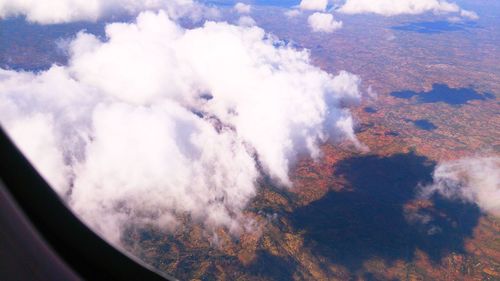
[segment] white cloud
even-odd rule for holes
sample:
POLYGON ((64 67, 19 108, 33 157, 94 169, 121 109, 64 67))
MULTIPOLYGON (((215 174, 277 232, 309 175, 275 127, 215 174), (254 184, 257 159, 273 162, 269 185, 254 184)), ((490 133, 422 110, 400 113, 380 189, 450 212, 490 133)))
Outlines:
POLYGON ((474 21, 479 19, 479 17, 476 12, 465 10, 461 10, 459 15, 455 15, 450 17, 449 16, 447 20, 452 23, 462 23, 465 21, 474 21))
POLYGON ((248 16, 243 16, 238 19, 238 25, 242 26, 246 26, 248 27, 256 25, 256 24, 255 20, 252 17, 248 16))
POLYGON ((88 135, 88 129, 81 121, 81 116, 90 115, 96 98, 92 89, 72 79, 65 68, 54 66, 49 70, 36 75, 32 73, 9 71, 0 69, 0 118, 2 125, 22 149, 35 166, 54 188, 63 196, 68 192, 69 181, 73 176, 68 166, 77 161, 82 160, 83 152, 79 149, 83 143, 82 135, 88 135))
POLYGON ((316 12, 308 17, 308 23, 313 32, 321 32, 330 33, 342 27, 342 22, 340 21, 336 21, 333 16, 333 14, 316 12))
POLYGON ((410 14, 414 15, 429 12, 433 12, 438 14, 445 13, 459 13, 465 17, 473 17, 474 12, 471 12, 461 9, 457 4, 443 0, 400 0, 396 1, 392 0, 348 0, 337 10, 341 13, 351 14, 372 13, 387 16, 392 16, 404 14, 410 14))
POLYGON ((85 153, 86 157, 85 162, 76 167, 76 178, 70 202, 77 213, 94 223, 101 233, 115 241, 120 233, 119 226, 130 222, 130 215, 136 221, 151 223, 172 222, 176 213, 189 213, 196 221, 204 221, 206 226, 223 225, 234 231, 238 231, 241 210, 255 193, 254 182, 258 176, 254 160, 234 133, 228 129, 218 132, 212 125, 175 103, 165 101, 150 107, 139 107, 126 104, 116 103, 96 107, 92 117, 93 141, 86 146, 85 153), (116 224, 110 228, 108 223, 116 224))
POLYGON ((296 9, 291 9, 286 11, 285 10, 284 14, 286 17, 291 18, 298 16, 301 14, 301 11, 296 9))
POLYGON ((479 18, 478 14, 476 12, 462 9, 460 12, 460 15, 464 18, 466 18, 470 20, 478 20, 479 18))
POLYGON ((175 18, 186 15, 195 18, 199 18, 203 15, 210 17, 216 16, 217 12, 212 8, 208 8, 202 5, 196 3, 192 0, 150 0, 146 1, 136 0, 36 0, 5 0, 0 2, 0 18, 5 18, 13 16, 26 16, 27 21, 45 24, 64 23, 78 21, 94 21, 107 16, 119 14, 124 14, 135 15, 143 11, 164 9, 168 13, 170 17, 175 18))
POLYGON ((307 153, 314 157, 319 155, 318 143, 339 136, 357 143, 352 128, 352 116, 340 105, 360 100, 359 77, 346 72, 333 76, 310 64, 309 53, 278 44, 260 28, 208 22, 203 27, 187 30, 174 23, 165 12, 139 14, 136 23, 113 23, 106 27, 106 41, 83 32, 68 44, 70 59, 67 66, 56 66, 38 74, 0 69, 0 120, 34 164, 82 218, 106 237, 115 242, 119 240, 122 227, 128 223, 144 223, 166 228, 175 226, 178 215, 188 215, 209 227, 225 226, 235 234, 248 224, 242 212, 257 190, 256 181, 261 169, 278 184, 290 186, 289 169, 299 153, 307 153))
POLYGON ((239 2, 235 4, 234 9, 240 14, 247 14, 251 12, 251 5, 246 4, 239 2))
POLYGON ((328 0, 302 0, 299 5, 300 9, 305 10, 309 10, 324 11, 326 8, 328 4, 328 0))
POLYGON ((436 192, 448 198, 475 203, 485 212, 498 216, 500 216, 500 157, 483 157, 481 158, 467 158, 443 163, 438 165, 435 170, 433 176, 434 181, 432 185, 425 186, 421 188, 421 196, 426 197, 430 197, 436 192))
POLYGON ((36 162, 36 167, 40 173, 44 175, 49 184, 59 193, 65 192, 68 185, 69 169, 65 166, 63 156, 57 149, 57 141, 54 130, 52 116, 39 113, 14 120, 6 128, 9 132, 12 138, 16 140, 17 145, 24 148, 24 152, 28 157, 30 161, 36 162))

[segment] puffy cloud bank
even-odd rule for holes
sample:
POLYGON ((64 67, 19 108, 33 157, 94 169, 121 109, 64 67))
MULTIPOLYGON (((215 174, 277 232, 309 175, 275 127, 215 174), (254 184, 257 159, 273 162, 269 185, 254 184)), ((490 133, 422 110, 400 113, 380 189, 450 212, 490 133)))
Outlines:
POLYGON ((472 19, 478 19, 477 15, 473 12, 461 9, 457 4, 443 0, 396 0, 398 1, 390 0, 347 0, 337 11, 348 14, 372 13, 387 16, 392 16, 404 14, 420 14, 428 12, 433 12, 438 14, 445 13, 458 13, 462 16, 472 19))
POLYGON ((298 51, 278 41, 258 27, 246 27, 210 22, 199 28, 183 29, 162 12, 142 12, 134 23, 113 23, 106 27, 106 41, 81 31, 69 44, 70 59, 67 66, 53 66, 49 70, 36 73, 0 69, 0 119, 4 127, 43 175, 79 215, 97 231, 116 243, 124 226, 131 223, 155 225, 164 228, 175 227, 179 215, 187 215, 209 227, 223 226, 236 233, 246 226, 243 210, 257 192, 256 182, 263 171, 278 184, 290 186, 289 169, 300 152, 319 157, 318 143, 333 137, 344 137, 359 145, 354 135, 351 114, 341 105, 358 101, 360 78, 342 70, 336 77, 311 65, 308 51, 298 51))
POLYGON ((196 18, 206 15, 214 16, 216 11, 199 4, 191 0, 85 0, 2 0, 0 3, 0 19, 15 16, 25 16, 28 21, 43 24, 47 24, 64 23, 78 21, 95 21, 101 18, 118 14, 124 14, 135 15, 143 11, 164 9, 168 13, 170 17, 174 18, 186 15, 196 18))
POLYGON ((333 14, 316 12, 309 16, 307 21, 310 27, 313 32, 321 32, 330 33, 338 29, 342 28, 342 22, 340 21, 336 21, 333 16, 333 14))
POLYGON ((469 158, 443 163, 437 166, 433 174, 434 182, 432 185, 425 186, 421 188, 421 196, 425 197, 429 197, 436 193, 450 199, 461 200, 468 202, 475 203, 480 207, 482 211, 498 216, 500 216, 500 157, 485 157, 481 158, 469 158))
POLYGON ((234 9, 237 13, 242 14, 247 14, 251 12, 251 5, 246 4, 239 2, 235 4, 234 9))
POLYGON ((302 0, 299 5, 299 8, 303 10, 323 11, 325 10, 328 4, 328 0, 302 0))

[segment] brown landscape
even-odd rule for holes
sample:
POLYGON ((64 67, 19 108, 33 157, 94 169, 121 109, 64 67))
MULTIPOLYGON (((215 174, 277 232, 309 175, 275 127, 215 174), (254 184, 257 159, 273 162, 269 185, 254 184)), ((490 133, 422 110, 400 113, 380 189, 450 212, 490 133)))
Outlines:
POLYGON ((500 70, 497 58, 498 49, 487 28, 473 29, 472 34, 461 31, 427 35, 390 29, 396 22, 373 19, 351 23, 337 34, 328 37, 311 35, 305 27, 298 24, 284 25, 276 19, 280 9, 262 11, 259 23, 282 38, 290 38, 301 47, 309 48, 315 64, 332 73, 344 68, 362 77, 364 87, 370 87, 377 97, 368 96, 362 104, 352 108, 358 122, 357 138, 371 150, 365 154, 344 143, 332 142, 322 145, 323 156, 317 160, 304 158, 292 169, 293 189, 280 188, 263 179, 259 195, 248 207, 247 215, 257 221, 258 231, 247 233, 236 239, 223 230, 217 231, 218 243, 210 242, 201 227, 194 225, 170 235, 144 230, 131 230, 129 242, 132 250, 157 267, 182 279, 203 280, 500 280, 500 219, 483 213, 473 204, 449 201, 442 198, 420 199, 416 196, 417 185, 430 182, 433 169, 438 162, 486 154, 500 155, 500 70), (413 218, 432 217, 431 223, 423 224, 413 218))
MULTIPOLYGON (((432 182, 432 172, 438 163, 470 156, 493 155, 500 156, 500 89, 499 36, 493 25, 479 28, 466 26, 462 30, 428 34, 401 30, 413 24, 411 20, 370 18, 364 19, 345 19, 344 29, 327 36, 313 35, 295 18, 285 25, 282 8, 257 10, 255 18, 259 25, 281 38, 292 41, 300 48, 310 49, 313 63, 333 74, 342 68, 361 76, 366 97, 362 103, 350 107, 357 122, 357 138, 370 149, 363 153, 344 140, 333 140, 321 145, 322 156, 315 160, 303 156, 291 170, 292 188, 278 187, 265 177, 260 178, 259 193, 248 206, 245 215, 254 222, 253 231, 243 231, 238 238, 222 228, 212 233, 184 217, 184 225, 171 233, 152 228, 130 228, 124 238, 125 248, 153 266, 182 280, 459 280, 500 280, 500 218, 485 214, 475 204, 449 200, 437 196, 427 199, 418 197, 418 186, 432 182)), ((8 57, 11 63, 20 65, 48 60, 42 55, 36 60, 37 53, 21 43, 18 52, 8 57)), ((59 53, 56 59, 64 63, 59 53)))

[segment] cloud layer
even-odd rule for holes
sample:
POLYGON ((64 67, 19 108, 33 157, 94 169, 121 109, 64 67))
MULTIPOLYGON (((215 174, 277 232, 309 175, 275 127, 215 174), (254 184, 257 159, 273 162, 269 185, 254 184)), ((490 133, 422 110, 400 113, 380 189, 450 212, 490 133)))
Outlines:
POLYGON ((302 0, 299 5, 299 8, 303 10, 322 11, 324 11, 326 8, 328 4, 328 0, 302 0))
POLYGON ((353 14, 372 13, 387 16, 392 16, 404 14, 410 14, 414 15, 428 12, 432 12, 437 14, 448 13, 458 13, 462 16, 472 19, 477 19, 477 15, 473 12, 461 9, 457 4, 443 0, 400 0, 396 1, 390 0, 379 0, 375 1, 371 0, 347 0, 338 10, 339 12, 347 14, 353 14))
POLYGON ((149 0, 147 1, 137 0, 46 0, 5 0, 0 2, 0 19, 15 16, 25 16, 28 21, 43 24, 47 24, 64 23, 78 21, 95 21, 101 18, 119 14, 135 15, 143 11, 164 9, 172 18, 188 15, 194 18, 198 18, 204 15, 214 15, 216 11, 198 4, 192 0, 149 0))
POLYGON ((77 213, 96 230, 112 241, 118 242, 123 226, 130 223, 151 224, 164 228, 175 227, 178 215, 187 215, 209 227, 225 226, 235 234, 247 225, 242 211, 257 191, 257 181, 263 170, 276 184, 290 186, 289 168, 300 153, 319 157, 318 143, 335 136, 346 138, 359 145, 354 135, 351 114, 340 105, 360 100, 359 77, 343 71, 333 76, 311 65, 308 52, 295 50, 270 36, 258 27, 244 27, 208 21, 203 27, 187 30, 180 27, 164 11, 157 13, 147 12, 140 14, 135 23, 116 23, 107 25, 105 41, 82 31, 69 44, 70 59, 67 66, 55 66, 41 73, 20 72, 0 69, 0 121, 33 163, 77 213))
POLYGON ((483 157, 481 158, 467 158, 443 163, 437 166, 433 174, 434 182, 432 185, 425 186, 421 188, 421 196, 426 197, 430 197, 436 192, 449 199, 462 200, 467 202, 476 203, 484 212, 498 216, 500 216, 500 157, 483 157))

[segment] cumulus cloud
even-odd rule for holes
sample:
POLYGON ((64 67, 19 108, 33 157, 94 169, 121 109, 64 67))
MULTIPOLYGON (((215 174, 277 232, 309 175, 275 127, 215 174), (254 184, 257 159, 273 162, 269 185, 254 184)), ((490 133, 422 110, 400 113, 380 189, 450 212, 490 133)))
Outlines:
POLYGON ((337 11, 347 14, 351 14, 372 13, 387 16, 392 16, 404 14, 410 14, 414 15, 429 12, 433 12, 437 14, 448 13, 458 13, 462 16, 467 17, 473 16, 472 12, 463 10, 455 3, 442 0, 400 0, 396 1, 390 0, 379 0, 375 1, 371 0, 347 0, 337 11))
POLYGON ((336 21, 333 16, 333 14, 316 12, 309 16, 307 20, 309 25, 313 32, 321 32, 330 33, 342 27, 342 22, 340 21, 336 21))
POLYGON ((40 73, 21 72, 0 69, 0 121, 42 174, 81 217, 101 234, 116 243, 124 226, 131 223, 150 224, 166 229, 175 226, 180 215, 187 215, 209 228, 222 226, 237 234, 249 224, 242 212, 257 191, 257 181, 262 171, 278 184, 290 187, 289 168, 301 152, 316 157, 320 155, 318 144, 330 138, 346 138, 357 144, 352 128, 352 116, 342 105, 360 101, 359 78, 345 71, 333 76, 312 65, 307 50, 299 51, 277 41, 258 27, 235 26, 225 23, 208 22, 200 28, 184 29, 170 19, 167 12, 142 12, 134 23, 114 23, 106 26, 106 40, 81 31, 68 45, 70 58, 67 66, 54 66, 40 73))
POLYGON ((328 4, 328 0, 302 0, 299 5, 300 9, 304 10, 323 11, 325 10, 328 4))
POLYGON ((238 19, 238 25, 243 26, 249 27, 252 26, 256 25, 256 23, 254 19, 252 17, 248 16, 243 16, 238 19))
POLYGON ((460 200, 477 204, 484 212, 500 216, 500 157, 481 157, 479 158, 467 158, 443 163, 438 165, 435 170, 433 176, 434 182, 430 185, 422 187, 420 191, 420 195, 427 198, 437 193, 449 199, 460 200))
POLYGON ((28 21, 43 24, 64 23, 78 21, 95 21, 106 16, 121 14, 135 15, 143 11, 163 9, 168 13, 170 17, 175 18, 186 15, 195 18, 199 18, 204 15, 212 17, 217 15, 217 11, 213 8, 209 8, 196 3, 192 0, 151 0, 147 1, 137 0, 94 0, 90 1, 84 0, 6 0, 0 2, 0 18, 5 18, 13 16, 25 16, 28 21))
POLYGON ((234 9, 240 14, 247 14, 251 12, 251 5, 246 4, 239 2, 235 4, 234 9))
POLYGON ((58 145, 53 126, 54 121, 52 116, 38 113, 26 117, 13 120, 6 129, 8 130, 12 138, 16 140, 17 145, 24 148, 24 153, 29 156, 30 160, 36 161, 38 170, 41 174, 45 175, 49 183, 57 192, 62 193, 68 184, 68 178, 70 170, 65 165, 62 153, 59 152, 57 148, 58 145))

